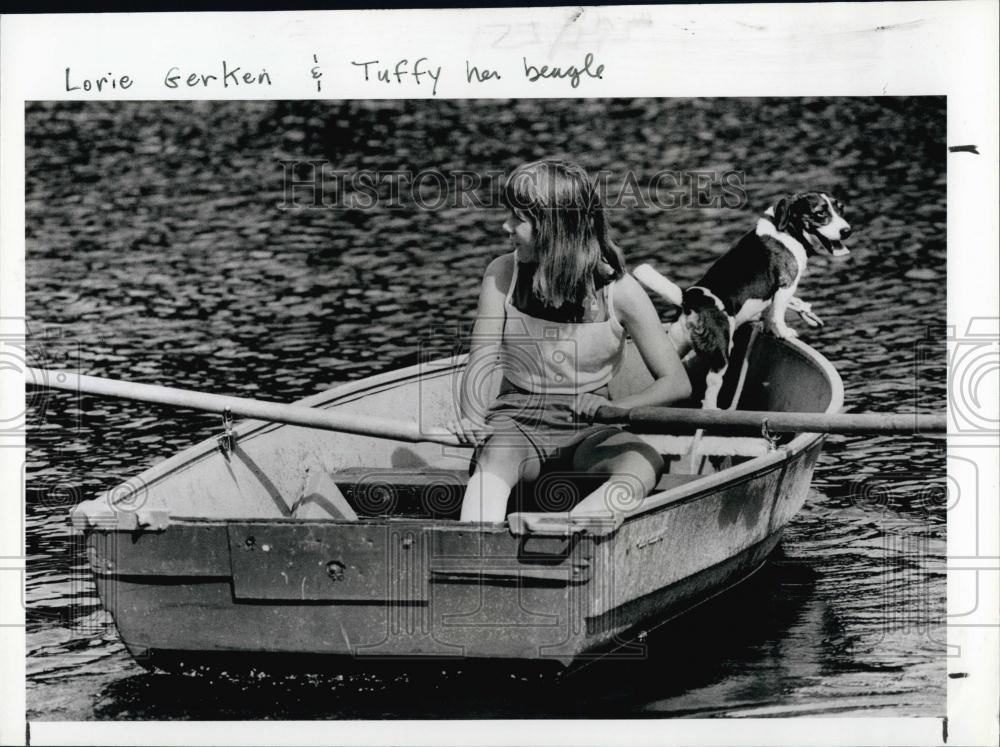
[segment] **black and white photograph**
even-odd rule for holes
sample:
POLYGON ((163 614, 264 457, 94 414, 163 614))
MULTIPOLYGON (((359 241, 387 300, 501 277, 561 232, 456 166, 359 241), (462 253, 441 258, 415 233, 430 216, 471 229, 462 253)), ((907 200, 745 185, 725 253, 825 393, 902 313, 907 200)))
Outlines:
POLYGON ((944 448, 935 434, 912 433, 917 419, 888 432, 875 417, 839 435, 835 412, 939 412, 944 406, 944 329, 929 323, 945 302, 945 106, 941 97, 891 99, 713 99, 32 104, 26 112, 26 280, 30 363, 100 379, 70 382, 75 391, 32 393, 28 436, 29 708, 45 717, 563 717, 872 711, 917 716, 943 713, 944 448), (331 684, 257 676, 271 663, 333 671, 331 684), (233 678, 195 680, 177 695, 168 671, 215 663, 233 678), (587 409, 640 409, 643 425, 596 422, 587 409), (713 413, 715 421, 659 422, 654 405, 713 413), (735 398, 738 410, 775 411, 774 426, 721 418, 735 398), (240 406, 271 408, 274 419, 240 422, 240 406), (308 428, 306 406, 336 417, 308 428), (726 378, 731 392, 711 393, 705 380, 726 378), (87 539, 67 543, 68 518, 87 539), (465 374, 462 356, 472 347, 479 358, 465 374), (806 424, 783 431, 786 410, 806 424), (502 390, 487 392, 499 366, 502 390), (558 666, 589 664, 562 677, 558 666))
MULTIPOLYGON (((279 73, 262 67, 216 72, 170 65, 163 80, 209 90, 198 99, 25 99, 23 106, 23 344, 5 340, 4 367, 20 366, 24 381, 24 708, 27 722, 248 722, 569 720, 583 734, 590 722, 760 719, 935 719, 948 726, 950 682, 971 676, 951 663, 949 587, 960 458, 949 451, 957 417, 978 434, 997 428, 988 404, 996 367, 995 316, 957 329, 948 316, 954 161, 996 156, 995 143, 956 142, 946 94, 623 96, 599 85, 609 58, 588 52, 557 66, 515 55, 527 78, 561 84, 563 95, 442 97, 434 58, 356 59, 351 74, 420 94, 340 98, 331 89, 314 98, 212 96, 212 76, 264 87, 279 73)), ((97 91, 124 81, 66 67, 65 86, 97 91)), ((461 74, 482 83, 499 72, 467 65, 461 74)))

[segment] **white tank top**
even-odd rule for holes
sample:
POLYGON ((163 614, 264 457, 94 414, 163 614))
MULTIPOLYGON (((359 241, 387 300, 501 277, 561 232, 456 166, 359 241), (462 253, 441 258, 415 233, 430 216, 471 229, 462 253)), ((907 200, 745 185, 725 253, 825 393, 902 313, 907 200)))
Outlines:
POLYGON ((576 394, 594 391, 609 383, 623 362, 626 343, 624 328, 615 314, 613 303, 613 280, 602 287, 608 315, 608 320, 597 322, 563 323, 530 316, 519 310, 512 301, 517 282, 518 264, 515 254, 514 269, 504 303, 505 317, 501 347, 501 364, 505 375, 513 384, 528 391, 558 394, 576 394))

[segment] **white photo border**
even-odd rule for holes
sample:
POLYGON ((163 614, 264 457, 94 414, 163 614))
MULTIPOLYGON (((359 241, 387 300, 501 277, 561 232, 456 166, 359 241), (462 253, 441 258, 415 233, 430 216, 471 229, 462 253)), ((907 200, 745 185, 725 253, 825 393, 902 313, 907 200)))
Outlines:
MULTIPOLYGON (((4 16, 0 26, 0 333, 24 336, 24 104, 36 100, 289 99, 762 96, 947 96, 948 146, 976 145, 979 153, 959 152, 948 156, 948 327, 958 339, 982 329, 995 347, 998 295, 998 7, 992 0, 944 2, 643 6, 435 10, 4 16), (437 85, 367 81, 352 60, 420 58, 444 70, 437 85), (527 81, 522 57, 548 64, 581 65, 589 52, 604 71, 583 77, 575 88, 568 79, 527 81), (223 59, 266 74, 271 82, 186 87, 189 73, 216 73, 223 59), (466 82, 465 60, 503 72, 502 79, 476 84, 466 82), (82 85, 106 77, 100 92, 82 85), (177 67, 176 88, 166 82, 177 67)), ((980 527, 999 527, 997 437, 987 432, 949 437, 948 456, 976 462, 977 483, 949 488, 986 493, 972 521, 948 515, 948 674, 947 718, 826 718, 657 721, 237 722, 34 722, 29 725, 32 744, 404 744, 408 745, 763 744, 842 745, 997 744, 1000 537, 980 527)), ((0 449, 0 672, 0 744, 25 744, 24 527, 24 438, 0 449)), ((0 370, 0 416, 23 411, 25 388, 22 373, 0 370)), ((997 402, 995 389, 985 399, 997 402)))

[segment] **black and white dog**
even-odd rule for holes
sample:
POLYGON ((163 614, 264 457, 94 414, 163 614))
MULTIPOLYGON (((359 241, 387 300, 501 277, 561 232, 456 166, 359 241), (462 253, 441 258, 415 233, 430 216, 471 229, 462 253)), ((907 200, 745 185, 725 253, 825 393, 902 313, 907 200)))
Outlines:
POLYGON ((699 356, 709 367, 702 406, 714 410, 729 361, 735 330, 745 323, 764 318, 766 330, 781 338, 795 337, 797 333, 785 324, 785 311, 790 308, 812 326, 822 325, 808 304, 795 297, 796 288, 806 268, 808 255, 818 253, 839 257, 850 253, 842 242, 852 234, 841 203, 827 194, 811 192, 781 199, 764 213, 753 230, 744 235, 732 249, 718 259, 698 283, 684 291, 647 264, 637 267, 632 273, 643 286, 682 308, 682 316, 670 327, 670 336, 682 358, 690 354, 699 356))

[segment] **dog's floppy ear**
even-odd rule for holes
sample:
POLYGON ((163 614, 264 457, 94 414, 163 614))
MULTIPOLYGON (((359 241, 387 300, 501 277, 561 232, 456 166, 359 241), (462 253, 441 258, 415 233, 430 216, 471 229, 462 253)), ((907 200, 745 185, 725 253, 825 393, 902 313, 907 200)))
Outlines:
POLYGON ((790 201, 785 198, 781 198, 774 207, 774 214, 773 218, 775 226, 778 231, 784 231, 787 227, 790 216, 790 201))

